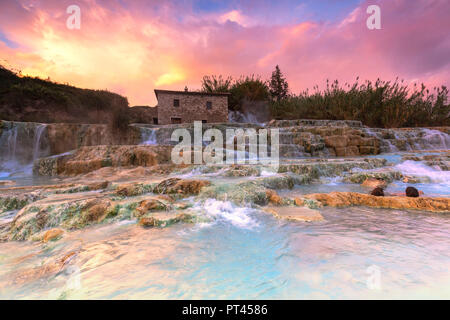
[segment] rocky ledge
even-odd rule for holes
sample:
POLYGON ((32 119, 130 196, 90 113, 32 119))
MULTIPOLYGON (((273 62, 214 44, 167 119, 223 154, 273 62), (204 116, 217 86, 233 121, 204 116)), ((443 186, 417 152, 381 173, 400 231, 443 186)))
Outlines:
MULTIPOLYGON (((351 192, 332 192, 330 193, 311 194, 303 196, 305 199, 314 200, 325 206, 339 207, 356 206, 365 206, 375 208, 400 209, 404 209, 419 210, 433 212, 450 212, 450 198, 419 197, 415 198, 399 196, 395 196, 379 197, 366 194, 351 192)), ((301 201, 301 199, 297 199, 297 201, 301 201)))
POLYGON ((126 145, 103 145, 99 146, 91 146, 79 148, 75 151, 59 155, 39 159, 35 161, 33 168, 33 174, 44 176, 69 175, 77 175, 86 173, 97 170, 104 167, 137 167, 135 166, 149 167, 165 163, 169 163, 170 157, 171 147, 167 146, 126 145))

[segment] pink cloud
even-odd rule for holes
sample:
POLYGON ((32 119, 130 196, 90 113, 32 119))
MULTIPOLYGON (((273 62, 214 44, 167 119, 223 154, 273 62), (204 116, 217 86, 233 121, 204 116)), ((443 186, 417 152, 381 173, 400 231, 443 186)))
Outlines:
POLYGON ((199 89, 201 77, 206 74, 222 74, 237 77, 244 74, 258 74, 267 78, 277 63, 287 76, 293 93, 325 83, 326 78, 352 82, 355 78, 393 80, 397 76, 408 81, 424 82, 430 85, 450 85, 450 9, 446 0, 418 0, 413 2, 406 0, 387 0, 377 1, 381 8, 382 30, 370 30, 366 29, 366 7, 374 1, 365 1, 342 20, 334 23, 307 21, 297 24, 265 24, 237 10, 220 13, 197 15, 187 1, 182 6, 160 1, 132 1, 125 7, 118 1, 78 1, 82 11, 82 30, 68 30, 65 26, 67 15, 64 10, 74 1, 5 1, 0 4, 0 32, 10 40, 18 44, 18 48, 9 48, 0 41, 0 58, 8 60, 11 66, 23 69, 25 73, 46 77, 84 87, 115 90, 129 98, 131 104, 155 104, 154 87, 199 89))

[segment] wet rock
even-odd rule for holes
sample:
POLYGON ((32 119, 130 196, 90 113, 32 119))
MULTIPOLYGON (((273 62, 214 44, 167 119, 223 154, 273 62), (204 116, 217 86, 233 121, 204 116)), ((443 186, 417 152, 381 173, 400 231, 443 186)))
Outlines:
POLYGON ((360 172, 352 173, 344 177, 343 181, 348 182, 362 184, 366 182, 369 183, 376 183, 375 180, 382 181, 379 183, 390 183, 395 180, 399 180, 403 178, 403 176, 400 172, 394 171, 374 171, 370 172, 360 172))
POLYGON ((158 193, 163 194, 169 193, 169 189, 170 190, 182 179, 178 178, 171 178, 164 180, 157 185, 153 190, 154 193, 158 193))
POLYGON ((158 220, 153 217, 143 217, 139 219, 139 225, 143 226, 144 227, 154 227, 158 226, 158 220))
POLYGON ((43 196, 38 192, 29 192, 31 193, 15 194, 10 194, 0 195, 0 213, 2 212, 21 209, 28 204, 36 201, 43 196))
POLYGON ((230 201, 236 204, 241 205, 266 205, 269 201, 266 193, 267 189, 259 182, 252 180, 254 181, 247 181, 235 184, 225 184, 213 185, 204 188, 201 192, 199 196, 201 199, 205 199, 212 198, 222 201, 230 201))
POLYGON ((41 209, 36 216, 36 225, 38 229, 43 229, 45 226, 48 220, 48 213, 45 209, 41 209))
POLYGON ((277 218, 289 220, 293 221, 308 222, 312 222, 323 221, 324 219, 318 210, 311 209, 306 207, 268 207, 263 210, 272 214, 277 218))
POLYGON ((167 207, 163 202, 156 199, 148 199, 140 202, 138 207, 136 209, 136 216, 138 217, 142 216, 150 211, 161 210, 165 210, 167 207))
MULTIPOLYGON (((280 173, 291 172, 300 175, 306 175, 310 179, 317 179, 321 177, 325 177, 342 176, 344 173, 349 172, 353 169, 358 168, 368 170, 382 167, 386 165, 386 159, 378 158, 368 158, 364 159, 318 159, 302 160, 288 161, 280 164, 278 172, 280 173)), ((366 179, 364 179, 357 183, 361 183, 366 179)))
POLYGON ((304 198, 311 199, 321 202, 325 206, 341 207, 357 205, 358 206, 365 206, 377 208, 405 209, 409 209, 436 212, 450 212, 450 198, 441 198, 425 197, 415 198, 396 196, 378 197, 370 195, 352 192, 332 192, 328 194, 313 194, 305 195, 304 198))
POLYGON ((419 197, 419 192, 416 188, 412 187, 407 187, 405 191, 407 197, 412 197, 416 198, 419 197))
POLYGON ((115 193, 120 196, 127 197, 135 196, 143 194, 149 192, 153 191, 152 190, 153 185, 147 185, 140 183, 126 183, 128 184, 123 184, 119 185, 116 187, 116 191, 115 193))
POLYGON ((275 192, 277 191, 271 190, 267 190, 266 193, 266 195, 268 199, 269 203, 277 205, 281 205, 282 203, 282 198, 275 192))
POLYGON ((374 188, 380 188, 384 189, 387 185, 387 182, 382 179, 372 178, 367 178, 362 184, 362 186, 374 188))
POLYGON ((370 193, 370 195, 379 197, 383 197, 384 196, 384 192, 382 188, 378 187, 374 188, 370 193))
POLYGON ((347 140, 345 137, 343 140, 342 136, 328 136, 324 138, 325 143, 327 147, 340 148, 345 148, 347 145, 347 140))
POLYGON ((357 156, 359 155, 359 151, 358 147, 354 146, 346 146, 348 147, 337 148, 336 146, 335 151, 336 156, 348 157, 349 156, 357 156))
POLYGON ((255 176, 259 176, 260 174, 260 170, 258 167, 254 166, 243 166, 234 165, 224 172, 223 176, 230 177, 236 177, 255 176))
POLYGON ((64 230, 58 228, 54 228, 45 232, 45 233, 42 240, 44 242, 53 241, 58 239, 64 234, 64 230))
POLYGON ((108 181, 103 181, 99 182, 95 182, 88 184, 87 185, 88 189, 94 191, 92 190, 97 190, 106 189, 108 187, 109 183, 108 181))
POLYGON ((86 203, 83 210, 82 215, 83 219, 87 222, 96 222, 98 223, 105 219, 108 214, 108 211, 111 205, 110 201, 106 199, 95 199, 86 203))
POLYGON ((404 175, 402 181, 402 182, 407 183, 413 184, 420 183, 430 183, 431 181, 432 180, 428 177, 424 176, 420 177, 412 176, 408 176, 404 175))
POLYGON ((311 209, 315 209, 323 207, 322 203, 319 202, 313 199, 308 199, 296 197, 295 199, 294 197, 294 204, 297 206, 303 207, 303 206, 307 207, 311 209))
POLYGON ((295 184, 295 180, 291 175, 283 174, 284 175, 280 175, 265 177, 261 177, 254 179, 255 182, 267 188, 274 189, 291 189, 293 188, 295 184))
POLYGON ((186 213, 179 213, 179 214, 172 212, 157 212, 149 216, 141 217, 138 223, 140 226, 147 227, 161 227, 159 228, 167 227, 180 222, 186 223, 190 223, 194 222, 195 218, 193 215, 186 213))
POLYGON ((170 194, 193 195, 198 195, 202 188, 210 185, 211 183, 209 181, 205 180, 182 179, 176 178, 171 178, 163 181, 156 186, 153 190, 154 193, 170 194))
POLYGON ((33 172, 38 175, 76 175, 83 174, 97 170, 104 167, 119 167, 138 166, 149 167, 170 162, 171 152, 172 146, 166 146, 128 145, 102 145, 96 146, 82 147, 71 153, 39 159, 35 161, 33 168, 33 172))
POLYGON ((161 195, 157 195, 156 198, 163 201, 167 202, 172 203, 175 201, 170 195, 160 194, 161 195))

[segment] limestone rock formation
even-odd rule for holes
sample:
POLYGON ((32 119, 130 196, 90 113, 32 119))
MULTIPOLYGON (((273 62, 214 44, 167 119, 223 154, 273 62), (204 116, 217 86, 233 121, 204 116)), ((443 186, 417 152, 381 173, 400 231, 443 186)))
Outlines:
POLYGON ((352 192, 332 192, 328 194, 313 194, 305 195, 304 198, 316 200, 326 206, 340 207, 351 206, 365 206, 377 208, 404 209, 409 209, 436 212, 450 212, 450 198, 441 198, 427 197, 413 198, 398 196, 377 197, 371 195, 352 192))
POLYGON ((209 181, 205 180, 182 179, 176 178, 171 178, 163 181, 156 186, 153 191, 156 193, 169 194, 195 195, 199 193, 202 188, 211 184, 209 181))
POLYGON ((169 163, 171 154, 171 147, 167 146, 122 145, 117 145, 107 146, 103 145, 101 146, 81 147, 72 153, 38 159, 34 164, 33 171, 35 174, 47 176, 58 175, 77 175, 86 173, 97 170, 104 167, 118 167, 137 166, 150 167, 160 164, 169 163))

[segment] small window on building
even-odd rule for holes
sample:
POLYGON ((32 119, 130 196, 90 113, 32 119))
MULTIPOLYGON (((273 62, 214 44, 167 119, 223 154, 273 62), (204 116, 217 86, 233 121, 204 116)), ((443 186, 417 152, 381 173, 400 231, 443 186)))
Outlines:
POLYGON ((179 99, 174 99, 173 102, 173 106, 175 107, 179 107, 180 102, 179 99))
POLYGON ((154 116, 153 120, 153 124, 158 124, 158 118, 155 118, 154 116))
POLYGON ((202 120, 202 123, 207 123, 207 120, 202 120))
POLYGON ((171 123, 174 124, 181 124, 181 118, 177 117, 172 117, 171 119, 171 123))
POLYGON ((208 110, 212 109, 212 102, 211 101, 207 101, 206 103, 206 107, 208 110))

